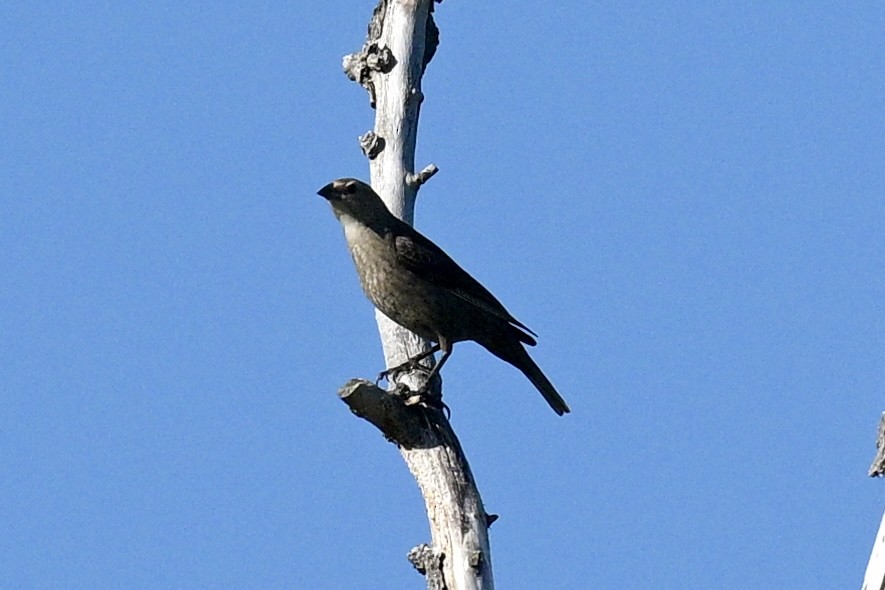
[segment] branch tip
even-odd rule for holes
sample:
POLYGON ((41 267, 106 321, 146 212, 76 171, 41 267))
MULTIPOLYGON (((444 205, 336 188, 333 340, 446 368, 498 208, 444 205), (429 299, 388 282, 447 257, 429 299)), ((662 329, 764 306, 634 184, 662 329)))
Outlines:
MULTIPOLYGON (((364 379, 351 379, 340 388, 338 393, 339 397, 350 409, 352 413, 374 425, 387 439, 405 449, 426 448, 440 444, 428 430, 430 424, 438 424, 446 419, 439 410, 422 404, 409 405, 403 390, 398 388, 393 391, 387 391, 364 379)), ((411 391, 406 387, 407 393, 411 391)))
POLYGON ((440 169, 434 164, 430 164, 418 173, 408 175, 407 180, 408 184, 415 187, 420 187, 436 174, 440 169))

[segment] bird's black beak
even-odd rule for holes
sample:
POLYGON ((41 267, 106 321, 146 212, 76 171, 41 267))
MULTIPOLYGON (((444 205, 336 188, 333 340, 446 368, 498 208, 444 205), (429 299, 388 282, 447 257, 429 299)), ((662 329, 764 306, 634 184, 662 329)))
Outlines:
POLYGON ((328 200, 331 200, 336 197, 337 193, 333 182, 326 185, 319 190, 317 194, 323 197, 328 200))

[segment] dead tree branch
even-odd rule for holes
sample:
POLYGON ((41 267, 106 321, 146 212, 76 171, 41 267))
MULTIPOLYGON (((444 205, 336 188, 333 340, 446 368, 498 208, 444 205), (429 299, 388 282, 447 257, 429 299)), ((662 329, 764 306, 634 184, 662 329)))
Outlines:
MULTIPOLYGON (((417 482, 424 498, 431 530, 431 545, 418 545, 409 554, 409 561, 426 577, 427 587, 439 590, 493 590, 493 582, 488 526, 496 517, 486 514, 472 474, 460 445, 443 411, 423 405, 413 405, 396 391, 385 391, 364 380, 351 380, 341 388, 340 396, 354 413, 375 425, 388 439, 395 443, 417 482)), ((379 0, 369 24, 366 42, 359 52, 346 56, 343 61, 344 72, 367 90, 371 107, 375 110, 375 127, 360 138, 360 145, 370 162, 371 184, 393 214, 411 224, 418 189, 438 171, 432 163, 416 174, 414 160, 419 115, 422 102, 421 79, 438 46, 439 30, 433 21, 433 0, 379 0)), ((376 312, 387 367, 395 366, 429 348, 430 344, 376 312)), ((416 389, 422 384, 420 371, 400 378, 400 382, 416 389)))

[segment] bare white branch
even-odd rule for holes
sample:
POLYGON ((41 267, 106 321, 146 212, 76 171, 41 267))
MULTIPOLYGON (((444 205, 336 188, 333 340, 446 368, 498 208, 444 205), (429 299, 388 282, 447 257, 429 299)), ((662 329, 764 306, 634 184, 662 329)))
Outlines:
POLYGON ((412 186, 419 187, 425 183, 440 170, 438 168, 435 164, 430 164, 416 174, 408 176, 407 182, 412 186))
MULTIPOLYGON (((428 588, 455 590, 494 590, 487 526, 496 518, 486 513, 464 453, 444 413, 435 407, 409 406, 397 392, 386 392, 365 381, 351 381, 342 388, 341 397, 356 414, 371 422, 398 446, 423 495, 430 525, 432 542, 430 546, 422 546, 410 553, 410 561, 425 575, 428 588)), ((343 66, 348 77, 367 89, 375 114, 374 129, 360 138, 361 148, 369 159, 372 186, 395 216, 412 224, 417 189, 437 172, 438 168, 432 164, 415 174, 414 161, 420 107, 422 102, 421 79, 437 48, 439 33, 432 16, 433 0, 379 0, 369 24, 366 42, 360 51, 344 58, 343 66)), ((376 311, 387 367, 393 367, 429 348, 429 344, 376 311)), ((399 380, 415 389, 422 384, 420 374, 414 371, 399 380)))

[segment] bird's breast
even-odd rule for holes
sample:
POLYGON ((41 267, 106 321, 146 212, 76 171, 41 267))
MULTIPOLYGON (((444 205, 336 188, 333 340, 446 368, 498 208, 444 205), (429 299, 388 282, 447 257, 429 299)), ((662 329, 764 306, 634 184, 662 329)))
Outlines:
POLYGON ((349 248, 358 273, 362 289, 375 306, 390 319, 425 338, 433 340, 441 333, 439 323, 438 297, 434 297, 429 284, 404 268, 398 263, 393 241, 380 235, 365 227, 354 224, 349 227, 345 224, 345 232, 349 248))
POLYGON ((395 254, 387 241, 381 236, 362 226, 357 225, 353 226, 345 225, 345 232, 349 248, 359 276, 362 287, 368 297, 378 306, 376 299, 381 298, 395 270, 395 254))

